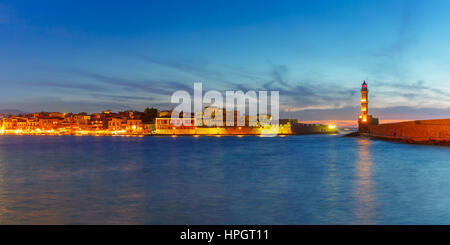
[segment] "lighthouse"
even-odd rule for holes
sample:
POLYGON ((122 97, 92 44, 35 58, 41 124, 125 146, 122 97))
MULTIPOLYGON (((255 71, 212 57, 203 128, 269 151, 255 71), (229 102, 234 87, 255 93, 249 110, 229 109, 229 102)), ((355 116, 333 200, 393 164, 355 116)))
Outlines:
POLYGON ((362 85, 361 92, 361 118, 362 122, 367 122, 368 108, 368 94, 367 83, 364 81, 362 85))
POLYGON ((368 114, 368 86, 365 80, 362 84, 361 89, 361 111, 358 122, 359 128, 358 126, 358 131, 361 133, 368 133, 369 129, 369 125, 378 125, 378 120, 377 118, 373 118, 372 116, 368 114))

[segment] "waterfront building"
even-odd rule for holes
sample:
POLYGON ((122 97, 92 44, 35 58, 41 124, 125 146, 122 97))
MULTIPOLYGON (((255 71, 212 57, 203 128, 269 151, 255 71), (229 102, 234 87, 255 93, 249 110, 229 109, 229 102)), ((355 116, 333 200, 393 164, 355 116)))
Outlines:
POLYGON ((32 132, 38 129, 39 123, 36 119, 32 118, 28 118, 30 119, 27 119, 26 129, 24 129, 28 132, 32 132))
POLYGON ((238 110, 230 111, 223 109, 212 107, 206 107, 202 114, 198 113, 194 115, 185 115, 177 119, 172 119, 170 110, 160 113, 160 117, 156 118, 155 129, 155 134, 164 135, 258 135, 270 133, 287 135, 292 134, 321 133, 337 133, 336 128, 331 128, 327 125, 314 125, 300 124, 297 120, 289 119, 282 119, 279 123, 271 124, 272 117, 268 114, 252 116, 248 116, 242 115, 238 110), (232 121, 227 123, 227 119, 232 121), (191 125, 186 125, 187 121, 191 125))
POLYGON ((57 126, 64 121, 63 120, 59 118, 47 118, 43 117, 45 118, 39 118, 38 121, 39 128, 42 130, 53 130, 59 127, 57 126))
POLYGON ((276 134, 293 134, 297 132, 303 133, 308 132, 323 132, 322 128, 312 127, 308 127, 306 131, 304 127, 295 121, 287 121, 280 124, 270 126, 266 126, 257 121, 257 118, 271 120, 270 115, 243 116, 238 110, 231 111, 210 107, 205 109, 206 115, 198 113, 180 113, 180 118, 176 119, 171 119, 172 111, 161 111, 147 109, 147 112, 131 111, 127 111, 114 113, 109 111, 105 111, 101 113, 94 113, 90 115, 83 113, 74 114, 70 113, 48 112, 33 113, 23 116, 8 115, 7 117, 0 118, 0 134, 67 135, 145 135, 143 134, 182 135, 260 135, 264 133, 268 130, 276 134), (227 125, 226 121, 227 117, 233 117, 232 125, 227 125), (242 126, 238 122, 245 122, 242 126), (160 116, 155 118, 156 115, 160 116))
POLYGON ((189 117, 184 118, 182 117, 178 119, 171 119, 171 117, 160 117, 155 119, 155 129, 194 129, 196 128, 195 123, 195 118, 189 117))
POLYGON ((18 118, 17 121, 17 129, 21 131, 22 131, 27 129, 27 121, 29 121, 25 118, 18 118))
POLYGON ((17 118, 5 118, 1 121, 3 121, 2 130, 16 130, 17 128, 17 118))
POLYGON ((132 119, 130 119, 126 121, 126 131, 129 133, 134 134, 138 134, 143 132, 143 125, 142 120, 132 119))
POLYGON ((0 118, 0 134, 54 134, 77 135, 125 135, 129 134, 134 135, 151 133, 156 128, 151 118, 147 117, 145 123, 143 120, 146 114, 138 111, 127 111, 115 113, 109 111, 105 111, 101 113, 94 113, 90 115, 86 113, 73 114, 71 113, 47 112, 33 113, 23 116, 8 115, 4 117, 0 118))
POLYGON ((91 130, 96 131, 103 130, 104 128, 104 124, 102 120, 100 119, 93 119, 95 120, 91 120, 90 125, 91 130))
POLYGON ((156 127, 156 125, 155 124, 145 123, 143 125, 143 133, 146 134, 151 134, 155 131, 156 127))
POLYGON ((108 122, 108 130, 111 131, 121 131, 122 129, 122 119, 120 118, 111 118, 108 122))

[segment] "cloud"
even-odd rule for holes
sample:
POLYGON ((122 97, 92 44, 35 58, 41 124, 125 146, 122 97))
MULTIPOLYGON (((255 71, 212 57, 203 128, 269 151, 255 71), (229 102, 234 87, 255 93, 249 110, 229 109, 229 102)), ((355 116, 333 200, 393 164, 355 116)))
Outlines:
MULTIPOLYGON (((393 106, 395 107, 375 108, 369 109, 369 113, 383 121, 390 120, 409 120, 432 119, 446 118, 450 113, 450 108, 419 108, 407 106, 393 106)), ((302 121, 321 120, 352 120, 356 121, 359 114, 359 106, 347 106, 340 108, 322 108, 302 110, 303 111, 290 112, 284 111, 280 113, 280 117, 283 118, 289 117, 298 119, 302 121)))
POLYGON ((110 76, 88 71, 81 71, 72 71, 72 73, 82 76, 90 78, 108 85, 113 85, 121 88, 126 91, 134 91, 147 92, 152 94, 161 95, 170 95, 177 90, 181 90, 192 91, 194 87, 175 81, 163 81, 151 79, 126 79, 118 77, 110 76))
MULTIPOLYGON (((259 78, 256 83, 226 83, 225 87, 229 90, 241 90, 245 92, 249 90, 280 91, 280 107, 283 117, 291 117, 306 120, 324 120, 329 119, 350 120, 357 117, 359 113, 359 83, 355 83, 354 87, 349 88, 337 82, 327 81, 323 76, 303 78, 293 77, 287 65, 274 65, 269 71, 262 73, 247 72, 250 76, 259 78)), ((39 82, 35 85, 67 89, 79 90, 83 92, 79 97, 87 97, 83 104, 82 102, 72 108, 86 108, 93 106, 89 111, 108 108, 113 109, 123 108, 128 109, 141 109, 147 106, 165 106, 161 109, 174 108, 172 104, 168 103, 173 92, 183 89, 193 95, 193 81, 186 77, 185 81, 168 79, 162 80, 151 77, 147 78, 127 78, 120 76, 85 70, 68 70, 69 73, 82 79, 83 83, 39 82)), ((393 82, 373 82, 378 92, 370 95, 377 103, 371 103, 370 107, 373 114, 385 118, 395 118, 393 114, 389 112, 389 108, 396 108, 403 105, 407 109, 413 107, 408 101, 415 101, 414 107, 420 107, 424 109, 419 111, 409 110, 409 112, 418 112, 417 116, 427 116, 426 111, 443 112, 433 109, 432 103, 437 102, 436 97, 440 96, 448 98, 450 94, 427 85, 422 79, 413 83, 393 82), (383 101, 388 96, 389 100, 383 101), (402 99, 402 103, 396 102, 402 99)), ((214 76, 220 73, 179 62, 157 61, 152 62, 170 66, 177 70, 187 70, 197 73, 214 76)), ((67 99, 59 104, 65 108, 71 108, 68 104, 69 100, 67 99)), ((204 92, 208 89, 215 89, 215 87, 204 84, 204 92)), ((412 113, 400 114, 405 117, 414 118, 412 113)), ((225 77, 221 80, 227 81, 231 77, 225 77)), ((246 70, 240 70, 240 72, 247 74, 246 70)), ((76 99, 72 99, 71 102, 78 103, 76 99)))
MULTIPOLYGON (((297 111, 328 108, 326 109, 341 108, 353 104, 358 103, 359 99, 355 98, 357 92, 357 88, 349 89, 339 86, 309 79, 307 83, 300 80, 293 82, 289 79, 289 67, 282 65, 273 67, 264 80, 261 80, 259 84, 249 85, 243 83, 237 84, 228 84, 230 90, 241 90, 245 92, 249 90, 258 90, 279 91, 280 95, 281 109, 292 112, 297 111)), ((101 100, 114 100, 126 104, 134 103, 138 101, 148 101, 154 103, 167 103, 170 99, 169 95, 178 90, 183 90, 188 91, 192 96, 193 92, 193 81, 191 84, 175 81, 162 81, 150 78, 142 79, 126 79, 121 77, 102 74, 96 72, 88 71, 72 70, 70 72, 86 79, 91 79, 98 83, 107 85, 111 91, 116 91, 114 94, 98 93, 94 93, 88 94, 92 97, 101 100), (120 93, 110 86, 116 87, 122 90, 120 93), (141 96, 145 93, 149 93, 152 96, 141 96)), ((77 87, 74 85, 66 85, 69 87, 77 87)), ((204 84, 204 92, 208 89, 204 84)), ((87 90, 90 86, 82 87, 87 90)))
POLYGON ((274 66, 270 72, 266 82, 261 82, 259 86, 248 87, 242 84, 240 84, 234 88, 242 91, 253 90, 258 90, 279 91, 280 97, 280 109, 291 112, 298 111, 307 110, 315 108, 329 108, 327 109, 339 108, 356 103, 358 103, 359 99, 355 97, 358 91, 357 87, 349 89, 337 84, 327 83, 321 80, 305 79, 296 79, 298 82, 294 82, 289 79, 289 70, 287 66, 283 65, 274 66))
MULTIPOLYGON (((243 91, 254 90, 266 90, 273 91, 275 90, 280 92, 280 100, 288 106, 290 110, 295 110, 300 108, 306 109, 315 106, 321 107, 325 105, 332 108, 341 107, 350 102, 357 92, 357 88, 351 89, 346 89, 336 85, 323 83, 324 81, 308 79, 309 81, 305 82, 306 79, 295 79, 299 82, 293 82, 289 78, 289 67, 285 65, 274 65, 268 73, 257 73, 247 70, 228 67, 226 71, 221 70, 224 66, 218 69, 212 69, 213 65, 209 62, 204 61, 200 62, 187 62, 163 60, 141 55, 139 57, 149 63, 167 67, 180 71, 200 76, 208 79, 206 84, 204 84, 204 89, 211 89, 220 90, 219 87, 228 90, 239 90, 243 91), (211 81, 219 81, 224 83, 215 87, 211 81), (237 84, 235 80, 241 81, 237 84)), ((281 108, 287 108, 286 106, 281 108)))
MULTIPOLYGON (((297 83, 290 80, 288 75, 289 69, 285 66, 275 66, 272 71, 268 82, 264 83, 261 88, 252 88, 257 89, 278 90, 280 93, 280 101, 281 117, 296 118, 302 120, 347 120, 356 119, 359 114, 359 84, 355 84, 355 88, 348 88, 344 85, 336 83, 323 81, 323 79, 296 79, 297 83)), ((419 80, 413 83, 391 82, 371 82, 376 85, 377 93, 370 96, 377 99, 369 106, 371 114, 379 117, 383 120, 409 120, 433 118, 442 118, 449 114, 450 109, 444 105, 450 95, 446 92, 427 85, 424 80, 419 80), (395 103, 399 100, 403 100, 403 103, 395 103), (439 99, 440 97, 448 98, 446 100, 439 99)), ((244 85, 237 87, 245 92, 246 88, 244 85)))
POLYGON ((172 68, 173 69, 195 75, 205 78, 221 80, 224 75, 215 70, 207 69, 209 63, 206 61, 201 61, 195 60, 197 61, 182 62, 178 61, 168 60, 159 59, 143 55, 138 55, 139 58, 144 61, 149 63, 172 68))
POLYGON ((416 93, 420 94, 423 96, 427 95, 426 94, 426 93, 430 93, 440 95, 447 97, 450 97, 450 93, 448 93, 439 89, 434 88, 430 86, 425 86, 425 81, 421 80, 418 80, 414 83, 404 83, 394 82, 390 83, 382 82, 377 83, 377 86, 382 87, 386 87, 394 89, 395 89, 396 92, 400 88, 407 91, 411 94, 416 93))
POLYGON ((81 98, 77 99, 71 99, 63 98, 56 96, 43 96, 36 98, 30 98, 18 101, 10 101, 6 103, 1 103, 6 107, 11 107, 17 108, 21 110, 33 112, 47 111, 72 112, 98 112, 106 109, 119 110, 129 110, 133 108, 125 104, 110 101, 106 102, 95 100, 90 100, 81 98))
MULTIPOLYGON (((197 79, 203 81, 207 81, 207 84, 218 85, 214 83, 220 83, 221 87, 231 84, 235 86, 239 86, 235 81, 239 80, 240 83, 245 82, 260 82, 264 76, 255 73, 241 67, 235 67, 225 64, 214 64, 206 60, 192 59, 194 60, 179 60, 175 61, 167 59, 160 59, 144 55, 135 55, 140 59, 150 64, 172 69, 183 74, 193 75, 197 79)), ((217 89, 216 87, 211 89, 217 89)))
POLYGON ((130 101, 138 101, 155 102, 159 102, 153 97, 148 97, 133 95, 128 95, 130 96, 124 95, 116 95, 106 94, 92 93, 88 95, 94 98, 98 98, 110 100, 119 101, 129 102, 130 101))
POLYGON ((286 80, 286 74, 287 74, 289 70, 288 70, 287 66, 283 65, 279 65, 281 66, 277 66, 272 70, 271 75, 273 79, 264 85, 264 87, 268 89, 275 84, 277 84, 283 87, 290 87, 290 86, 286 80))
POLYGON ((446 118, 450 113, 450 108, 426 108, 428 107, 421 108, 406 106, 393 106, 395 107, 377 108, 369 109, 371 114, 375 115, 379 115, 380 119, 397 119, 410 120, 429 119, 433 119, 446 118))
POLYGON ((67 82, 63 83, 59 82, 50 82, 40 81, 38 82, 34 82, 30 84, 34 86, 45 87, 57 88, 68 89, 73 89, 87 91, 103 90, 104 91, 109 89, 107 87, 94 84, 79 83, 67 82))
POLYGON ((384 82, 372 81, 371 91, 369 95, 371 103, 371 108, 395 107, 402 106, 421 108, 450 108, 450 93, 444 90, 428 85, 424 80, 418 80, 414 82, 404 82, 390 81, 384 82))

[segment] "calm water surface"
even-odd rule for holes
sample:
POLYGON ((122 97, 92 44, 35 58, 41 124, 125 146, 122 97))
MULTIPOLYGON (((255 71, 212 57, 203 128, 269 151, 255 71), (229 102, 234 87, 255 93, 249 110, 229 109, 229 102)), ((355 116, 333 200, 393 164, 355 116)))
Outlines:
POLYGON ((176 137, 96 137, 56 136, 0 136, 0 224, 450 224, 450 147, 412 145, 337 136, 315 135, 267 138, 253 137, 176 137))

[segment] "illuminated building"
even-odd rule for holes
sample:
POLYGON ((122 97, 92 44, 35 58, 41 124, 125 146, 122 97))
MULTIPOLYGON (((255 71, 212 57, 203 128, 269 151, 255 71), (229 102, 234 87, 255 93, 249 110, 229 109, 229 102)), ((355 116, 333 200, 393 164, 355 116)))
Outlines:
POLYGON ((1 121, 3 121, 3 125, 2 126, 3 130, 16 130, 17 128, 17 120, 19 119, 15 118, 6 118, 1 121))
POLYGON ((38 120, 39 128, 42 130, 51 130, 57 128, 58 124, 62 123, 63 120, 59 118, 39 118, 38 120))
POLYGON ((169 117, 163 117, 161 118, 156 118, 155 124, 155 128, 158 129, 195 129, 195 119, 193 118, 186 118, 172 119, 169 117))
POLYGON ((101 113, 94 113, 90 115, 86 113, 73 114, 71 113, 47 112, 34 113, 23 116, 8 115, 0 118, 0 134, 12 134, 51 135, 138 135, 149 134, 154 130, 154 126, 148 118, 145 122, 142 120, 145 113, 134 111, 136 112, 129 111, 114 113, 110 111, 105 111, 101 113))
POLYGON ((267 134, 276 135, 278 134, 283 135, 320 133, 337 133, 337 128, 333 125, 317 125, 301 124, 295 119, 281 119, 276 123, 271 123, 272 117, 268 114, 252 116, 247 116, 241 115, 238 110, 228 111, 211 107, 207 107, 203 113, 195 113, 191 115, 183 115, 181 118, 171 119, 171 112, 168 111, 162 112, 156 120, 154 134, 159 135, 190 135, 194 136, 205 135, 212 135, 216 136, 225 135, 237 135, 241 136, 248 135, 263 135, 267 134), (229 117, 231 122, 226 123, 229 117), (220 119, 222 123, 216 124, 220 119), (237 123, 241 120, 242 125, 237 123), (186 125, 187 121, 191 125, 186 125))
POLYGON ((7 135, 125 135, 145 135, 149 134, 164 135, 212 135, 216 136, 225 135, 260 135, 269 133, 282 135, 312 133, 328 133, 336 130, 325 125, 311 125, 301 124, 296 120, 281 120, 275 124, 269 122, 273 119, 268 115, 245 116, 240 114, 238 110, 232 111, 210 107, 205 109, 206 117, 202 112, 197 115, 193 113, 180 113, 180 118, 171 119, 172 111, 164 111, 160 112, 153 108, 153 115, 147 112, 131 111, 116 112, 106 111, 89 115, 85 113, 73 114, 74 113, 43 112, 24 115, 5 115, 0 118, 0 134, 7 135), (230 125, 225 122, 228 117, 232 117, 230 125), (268 124, 260 122, 267 120, 268 124))
POLYGON ((134 119, 131 119, 127 120, 126 128, 127 132, 132 133, 130 134, 135 134, 142 133, 143 131, 143 124, 141 120, 134 119))
POLYGON ((358 120, 358 131, 361 133, 367 133, 368 131, 368 125, 378 125, 378 120, 377 118, 373 118, 372 116, 368 114, 368 89, 366 81, 364 81, 362 85, 361 92, 361 113, 358 120))
POLYGON ((111 131, 118 131, 122 130, 122 120, 119 118, 110 118, 112 119, 108 121, 108 130, 111 131))

